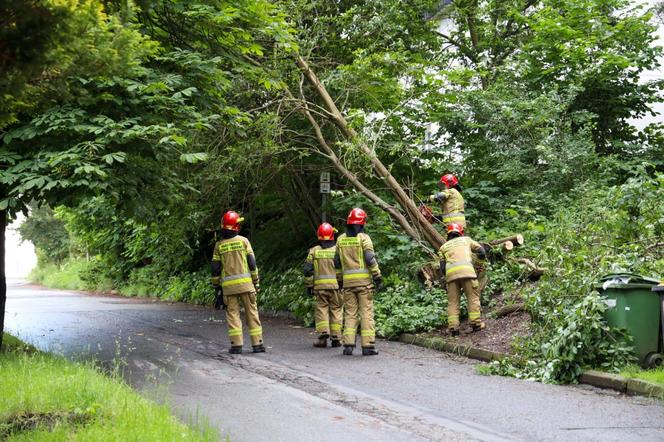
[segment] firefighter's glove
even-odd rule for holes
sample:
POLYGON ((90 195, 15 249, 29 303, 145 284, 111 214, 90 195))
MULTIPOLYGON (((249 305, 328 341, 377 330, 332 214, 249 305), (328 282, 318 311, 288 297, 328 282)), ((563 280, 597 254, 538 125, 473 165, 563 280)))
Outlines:
POLYGON ((307 287, 306 286, 305 291, 306 296, 313 296, 314 292, 313 291, 313 287, 307 287))
POLYGON ((382 278, 381 279, 380 277, 373 280, 376 292, 381 292, 384 288, 384 286, 382 278))
POLYGON ((260 293, 261 288, 259 283, 254 283, 255 290, 256 294, 260 293))
POLYGON ((217 286, 215 288, 215 293, 214 308, 217 310, 223 309, 225 310, 227 306, 226 305, 223 298, 223 293, 221 287, 217 286))
POLYGON ((481 247, 477 254, 479 259, 484 260, 486 260, 487 256, 486 251, 484 247, 481 247))

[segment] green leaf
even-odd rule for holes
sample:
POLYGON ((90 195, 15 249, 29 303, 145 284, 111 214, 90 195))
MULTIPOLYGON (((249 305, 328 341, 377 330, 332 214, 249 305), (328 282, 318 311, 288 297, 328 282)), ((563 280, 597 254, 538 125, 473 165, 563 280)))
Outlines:
POLYGON ((200 152, 198 153, 194 153, 182 154, 179 159, 183 162, 194 164, 199 162, 206 161, 208 158, 208 154, 204 152, 200 152))

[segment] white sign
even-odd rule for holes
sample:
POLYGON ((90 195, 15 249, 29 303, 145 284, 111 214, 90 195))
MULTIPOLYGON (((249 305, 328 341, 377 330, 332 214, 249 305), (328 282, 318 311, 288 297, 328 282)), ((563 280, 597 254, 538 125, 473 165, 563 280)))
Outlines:
MULTIPOLYGON (((330 173, 328 172, 321 172, 320 177, 320 183, 330 183, 330 173)), ((322 190, 321 193, 323 193, 322 190)), ((327 193, 329 193, 328 191, 327 193)))
POLYGON ((320 193, 323 194, 329 194, 330 192, 330 183, 328 182, 321 182, 320 185, 320 193))

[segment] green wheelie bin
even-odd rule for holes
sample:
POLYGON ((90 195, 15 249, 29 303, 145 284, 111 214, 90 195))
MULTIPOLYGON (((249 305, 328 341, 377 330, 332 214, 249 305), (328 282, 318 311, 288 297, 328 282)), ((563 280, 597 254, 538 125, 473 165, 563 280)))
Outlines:
POLYGON ((656 279, 628 273, 609 274, 601 278, 601 284, 597 286, 598 291, 603 295, 607 308, 604 314, 607 323, 613 327, 626 329, 633 338, 635 352, 642 366, 649 367, 661 365, 664 360, 662 344, 662 339, 660 335, 662 319, 662 309, 660 297, 653 289, 661 282, 656 279))
MULTIPOLYGON (((660 299, 660 314, 661 318, 660 325, 660 337, 661 353, 664 353, 664 280, 662 280, 659 285, 653 287, 652 290, 660 299)), ((664 362, 660 357, 659 361, 655 361, 655 365, 662 365, 664 362)))

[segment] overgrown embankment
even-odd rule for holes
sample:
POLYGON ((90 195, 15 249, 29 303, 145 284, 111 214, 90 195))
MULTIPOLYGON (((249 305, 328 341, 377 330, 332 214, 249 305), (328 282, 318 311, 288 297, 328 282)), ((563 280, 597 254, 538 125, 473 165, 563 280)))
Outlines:
POLYGON ((0 371, 2 378, 0 385, 0 440, 29 440, 33 441, 68 440, 90 441, 94 440, 191 441, 209 441, 218 440, 218 435, 208 427, 194 428, 186 426, 173 417, 166 406, 156 404, 138 395, 116 374, 106 375, 90 363, 72 362, 60 357, 40 352, 9 335, 4 335, 2 352, 0 350, 0 371))

